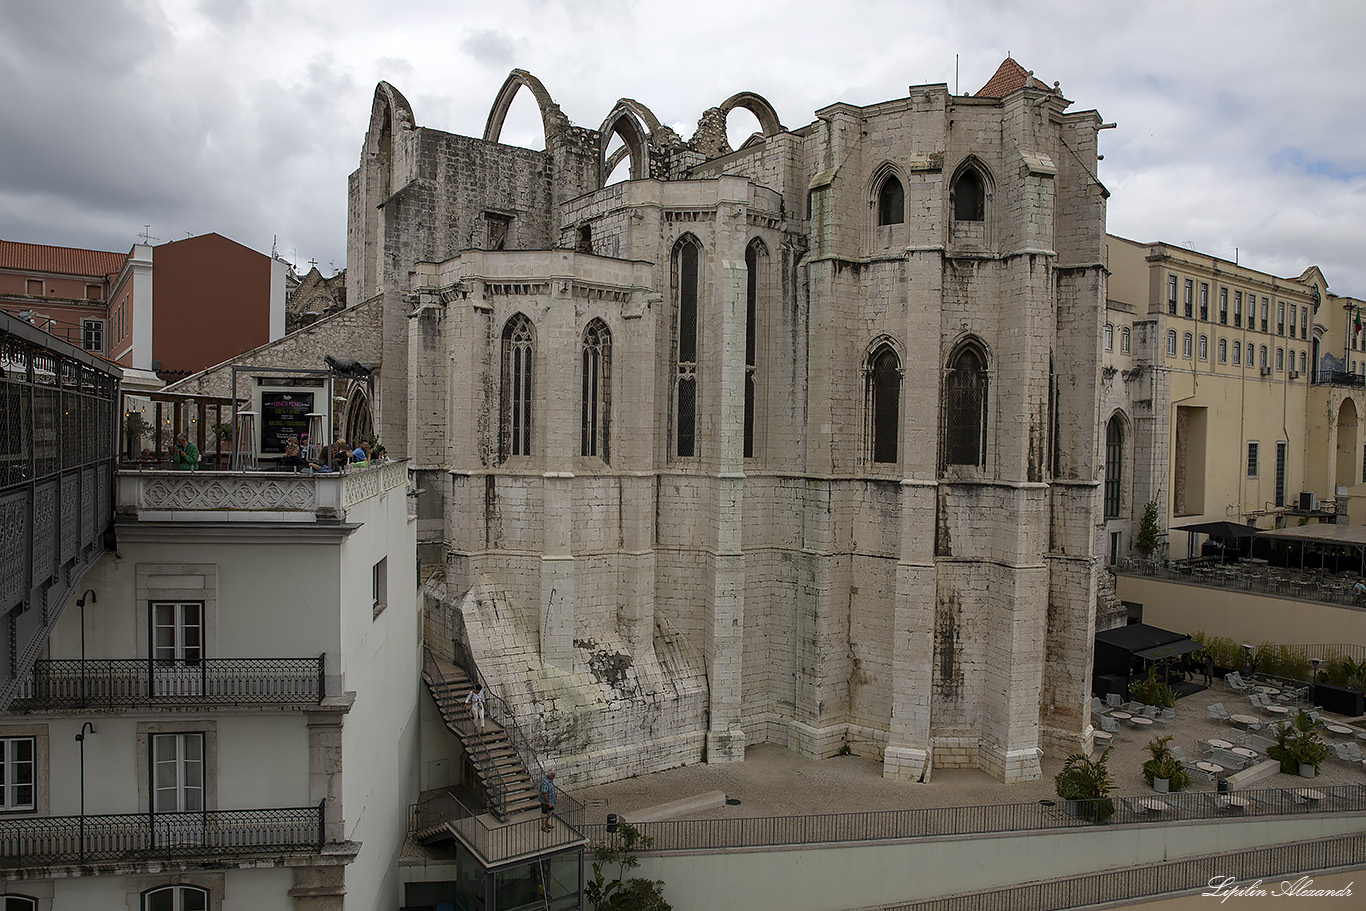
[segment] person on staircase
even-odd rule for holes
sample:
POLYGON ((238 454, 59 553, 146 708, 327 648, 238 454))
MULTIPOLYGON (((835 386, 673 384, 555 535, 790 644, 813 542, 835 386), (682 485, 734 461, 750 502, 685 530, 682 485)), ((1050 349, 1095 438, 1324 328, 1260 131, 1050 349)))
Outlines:
POLYGON ((481 737, 484 733, 485 727, 485 698, 482 685, 476 684, 473 689, 467 696, 465 703, 469 708, 478 726, 481 737))

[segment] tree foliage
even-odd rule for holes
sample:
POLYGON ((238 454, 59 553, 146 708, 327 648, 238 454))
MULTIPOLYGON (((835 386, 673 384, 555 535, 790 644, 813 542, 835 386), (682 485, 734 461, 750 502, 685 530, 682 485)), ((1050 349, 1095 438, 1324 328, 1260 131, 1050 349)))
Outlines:
POLYGON ((654 839, 625 822, 618 824, 617 832, 608 836, 593 846, 592 876, 585 885, 585 894, 595 911, 672 911, 672 906, 662 897, 664 882, 638 878, 625 879, 627 871, 640 866, 638 852, 652 847, 654 839), (608 880, 603 869, 612 865, 617 867, 617 878, 608 880))

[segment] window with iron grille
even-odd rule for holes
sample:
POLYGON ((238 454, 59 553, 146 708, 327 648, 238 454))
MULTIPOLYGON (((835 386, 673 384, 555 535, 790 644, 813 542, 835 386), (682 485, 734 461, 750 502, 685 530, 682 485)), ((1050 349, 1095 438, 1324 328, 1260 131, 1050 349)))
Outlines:
POLYGON ((1200 284, 1199 307, 1199 318, 1203 321, 1208 321, 1209 317, 1209 287, 1208 283, 1203 282, 1200 284))
POLYGON ((1309 328, 1309 314, 1308 307, 1301 307, 1301 324, 1300 335, 1302 340, 1307 340, 1309 328))
POLYGON ((901 372, 899 357, 890 345, 882 345, 870 357, 867 371, 868 381, 869 422, 871 437, 871 458, 874 463, 895 463, 898 457, 899 417, 899 403, 901 372))
POLYGON ((944 465, 985 466, 986 442, 986 417, 988 382, 985 357, 976 344, 969 343, 962 346, 951 360, 944 384, 944 465))
POLYGON ((1116 413, 1107 424, 1104 501, 1105 519, 1118 518, 1121 510, 1122 486, 1123 428, 1120 416, 1116 413))
POLYGON ((1277 301, 1277 334, 1284 335, 1286 331, 1285 308, 1285 301, 1277 301))
POLYGON ((1219 293, 1219 323, 1226 325, 1228 321, 1228 287, 1221 287, 1219 293))
POLYGON ((1185 279, 1184 284, 1184 316, 1187 318, 1192 318, 1194 314, 1194 279, 1185 279))
POLYGON ((599 457, 605 462, 609 461, 611 349, 611 336, 607 326, 601 319, 594 319, 586 328, 582 341, 581 374, 581 456, 599 457))
POLYGON ((1275 506, 1282 508, 1285 504, 1286 470, 1288 444, 1282 441, 1276 443, 1275 506))
POLYGON ((1240 328, 1242 326, 1243 304, 1243 293, 1240 291, 1235 291, 1234 296, 1234 306, 1233 325, 1240 328))
POLYGON ((693 457, 696 453, 696 416, 700 265, 700 248, 693 238, 684 238, 675 248, 674 258, 678 303, 676 328, 675 429, 675 455, 679 457, 693 457))
POLYGON ((1168 311, 1170 315, 1177 315, 1178 309, 1178 277, 1175 275, 1169 275, 1168 280, 1168 311))
POLYGON ((1261 332, 1269 332, 1269 299, 1266 297, 1261 297, 1261 332))
POLYGON ((534 359, 534 340, 530 318, 518 313, 506 323, 502 335, 500 449, 501 458, 530 455, 530 445, 532 425, 532 390, 534 359))

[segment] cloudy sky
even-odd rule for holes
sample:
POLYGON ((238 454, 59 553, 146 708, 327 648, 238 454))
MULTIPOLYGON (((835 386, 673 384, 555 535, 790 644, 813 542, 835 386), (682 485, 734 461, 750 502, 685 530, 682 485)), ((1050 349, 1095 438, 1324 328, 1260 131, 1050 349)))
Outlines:
MULTIPOLYGON (((1094 2, 1056 0, 665 2, 618 0, 329 0, 0 0, 0 239, 123 251, 145 230, 163 242, 213 230, 266 253, 277 236, 279 254, 304 268, 315 258, 326 273, 345 264, 346 178, 357 165, 375 82, 387 79, 408 96, 419 125, 478 136, 507 71, 518 66, 538 75, 574 124, 596 128, 619 96, 637 98, 688 139, 701 112, 743 88, 766 96, 789 128, 810 122, 816 109, 837 101, 867 104, 905 95, 908 85, 942 83, 975 93, 1008 53, 1046 82, 1058 81, 1076 109, 1094 108, 1119 127, 1102 134, 1102 178, 1110 189, 1109 230, 1137 240, 1167 240, 1285 276, 1319 264, 1335 293, 1366 296, 1366 85, 1360 77, 1366 6, 1351 0, 1214 0, 1094 2)), ((502 139, 540 148, 535 108, 524 92, 514 105, 502 139)), ((732 131, 742 139, 756 127, 743 110, 733 115, 732 131)))

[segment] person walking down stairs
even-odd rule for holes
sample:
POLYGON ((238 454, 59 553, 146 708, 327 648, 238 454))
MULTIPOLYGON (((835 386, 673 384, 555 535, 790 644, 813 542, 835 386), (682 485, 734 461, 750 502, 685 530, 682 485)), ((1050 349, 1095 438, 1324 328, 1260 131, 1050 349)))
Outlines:
POLYGON ((484 735, 485 727, 485 698, 482 685, 476 684, 465 700, 478 726, 480 735, 484 735))

